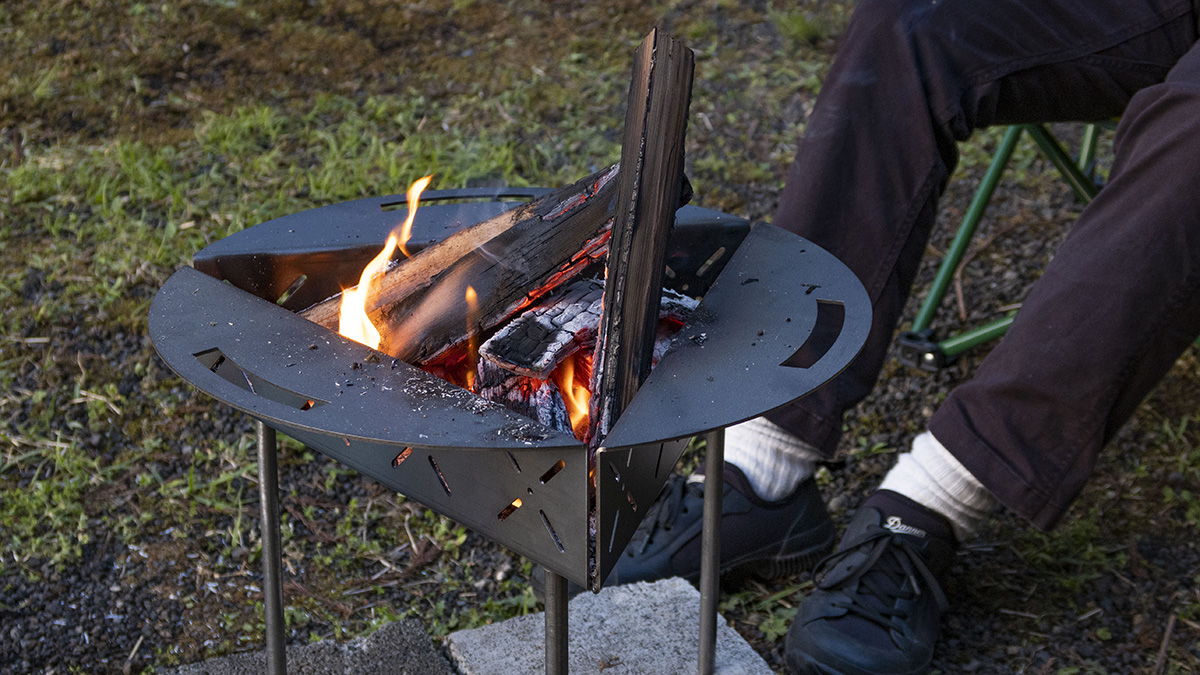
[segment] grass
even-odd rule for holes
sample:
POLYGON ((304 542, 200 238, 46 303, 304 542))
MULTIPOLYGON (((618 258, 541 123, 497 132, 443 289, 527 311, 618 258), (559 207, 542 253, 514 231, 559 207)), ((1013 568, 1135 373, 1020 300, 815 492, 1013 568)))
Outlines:
MULTIPOLYGON (((0 40, 14 57, 0 63, 0 363, 0 573, 10 580, 68 578, 97 551, 116 546, 127 569, 119 594, 181 609, 181 621, 140 651, 135 670, 251 648, 262 641, 261 599, 251 589, 261 554, 254 452, 247 422, 183 384, 160 364, 146 336, 146 314, 153 295, 171 273, 208 243, 280 215, 357 197, 399 193, 417 176, 434 173, 434 188, 493 185, 564 185, 617 159, 632 48, 656 22, 684 38, 697 54, 686 166, 701 205, 756 219, 767 218, 849 12, 849 4, 737 2, 486 3, 463 0, 324 2, 185 0, 157 3, 27 1, 0 6, 0 40)), ((506 557, 461 527, 284 438, 281 460, 288 627, 293 641, 356 636, 400 618, 416 617, 436 636, 536 610, 526 562, 506 557)), ((1158 564, 1129 544, 1151 525, 1165 542, 1193 542, 1200 523, 1200 462, 1178 447, 1196 447, 1195 396, 1161 394, 1143 407, 1065 527, 1045 536, 1003 520, 992 533, 1008 542, 986 578, 1008 580, 1015 569, 1059 612, 1081 588, 1158 564)), ((844 449, 858 469, 822 469, 821 483, 846 506, 890 459, 900 437, 924 422, 864 410, 844 449)), ((762 652, 775 658, 806 579, 752 585, 724 596, 722 610, 762 652)), ((1016 183, 1039 201, 1055 191, 1029 147, 1014 157, 1016 183)), ((955 185, 979 173, 1000 133, 987 130, 965 146, 955 185)), ((1200 623, 1200 601, 1182 591, 1170 604, 1178 619, 1200 623)), ((1111 646, 1132 629, 1106 617, 1094 639, 1111 646)), ((996 611, 1018 591, 999 583, 986 586, 1001 598, 970 596, 996 611)), ((1172 386, 1184 393, 1197 368, 1192 356, 1177 368, 1172 386)), ((950 377, 912 380, 936 402, 950 377)), ((1174 644, 1170 663, 1181 671, 1196 659, 1174 644)))
POLYGON ((13 486, 6 486, 0 496, 5 505, 5 535, 4 550, 9 553, 19 551, 21 556, 45 558, 57 564, 77 559, 83 546, 90 540, 87 515, 83 507, 83 499, 89 487, 100 483, 108 470, 73 444, 55 439, 14 439, 4 438, 11 445, 31 449, 8 457, 0 469, 0 474, 13 474, 19 468, 26 469, 27 476, 13 486))
POLYGON ((768 12, 768 17, 793 50, 798 50, 819 45, 822 41, 835 38, 843 32, 849 19, 849 13, 846 6, 836 4, 831 6, 809 7, 789 3, 780 7, 773 7, 768 12))

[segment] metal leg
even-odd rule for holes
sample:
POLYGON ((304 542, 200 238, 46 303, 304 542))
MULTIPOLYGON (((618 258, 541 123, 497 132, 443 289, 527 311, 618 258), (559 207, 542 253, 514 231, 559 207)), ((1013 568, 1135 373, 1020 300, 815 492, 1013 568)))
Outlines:
POLYGON ((1085 126, 1080 145, 1077 165, 1087 177, 1095 182, 1095 158, 1097 147, 1099 140, 1099 129, 1097 123, 1090 123, 1085 126))
POLYGON ((280 512, 278 498, 277 447, 275 430, 260 421, 257 425, 257 437, 258 469, 261 515, 261 527, 266 650, 267 673, 271 675, 286 675, 286 659, 284 647, 284 618, 283 611, 280 512))
POLYGON ((937 274, 910 330, 914 333, 919 333, 929 328, 936 312, 947 290, 991 199, 1019 138, 1025 127, 1014 125, 1008 127, 984 176, 971 202, 960 226, 938 270, 937 274))
POLYGON ((720 524, 723 505, 724 429, 717 429, 706 436, 705 491, 703 511, 700 588, 701 593, 699 639, 698 671, 699 675, 712 675, 715 670, 715 658, 717 616, 719 600, 720 524))
POLYGON ((568 675, 568 630, 567 579, 547 568, 545 568, 545 671, 547 675, 568 675))
POLYGON ((1048 158, 1071 188, 1079 200, 1085 204, 1090 203, 1097 195, 1100 189, 1092 179, 1073 161, 1060 144, 1044 125, 1028 125, 1024 127, 1044 155, 1048 158))

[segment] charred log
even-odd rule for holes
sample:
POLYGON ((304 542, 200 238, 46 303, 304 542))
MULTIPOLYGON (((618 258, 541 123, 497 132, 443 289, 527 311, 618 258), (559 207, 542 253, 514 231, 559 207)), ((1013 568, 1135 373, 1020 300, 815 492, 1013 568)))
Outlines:
POLYGON ((617 204, 605 277, 608 281, 598 345, 592 403, 593 442, 601 443, 650 371, 667 243, 683 184, 683 153, 694 66, 694 54, 681 43, 655 29, 642 43, 635 56, 622 151, 622 169, 617 190, 617 204))
POLYGON ((513 411, 535 420, 541 424, 564 433, 573 433, 570 417, 561 392, 557 385, 552 381, 516 375, 498 368, 482 368, 493 371, 488 376, 492 383, 481 388, 479 393, 483 398, 500 403, 513 411))
MULTIPOLYGON (((599 261, 606 252, 617 169, 615 165, 495 217, 459 231, 385 271, 380 290, 369 302, 368 315, 384 336, 379 350, 414 364, 431 359, 452 346, 495 325, 599 261), (474 288, 480 301, 478 308, 469 308, 464 296, 468 285, 474 288)), ((340 294, 300 312, 304 317, 337 331, 340 294)))
POLYGON ((603 300, 603 284, 595 280, 584 280, 573 284, 551 301, 524 313, 498 331, 480 347, 480 357, 507 371, 546 380, 557 365, 580 348, 594 346, 603 300))
MULTIPOLYGON (((573 431, 562 391, 554 372, 564 363, 582 352, 584 358, 575 360, 575 368, 589 371, 595 348, 595 338, 599 327, 604 281, 584 280, 575 283, 517 317, 481 345, 476 388, 482 397, 504 404, 511 409, 562 431, 573 431)), ((668 347, 672 338, 699 304, 695 299, 664 289, 659 310, 652 362, 656 364, 668 347)), ((591 381, 590 372, 576 372, 573 378, 584 383, 591 381)))

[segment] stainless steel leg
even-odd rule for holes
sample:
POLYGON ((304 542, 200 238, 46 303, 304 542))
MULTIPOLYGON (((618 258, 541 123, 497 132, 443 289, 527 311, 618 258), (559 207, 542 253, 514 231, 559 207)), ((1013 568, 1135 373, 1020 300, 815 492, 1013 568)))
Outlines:
POLYGON ((708 434, 706 440, 705 477, 705 491, 703 511, 700 588, 701 597, 700 612, 698 669, 699 675, 712 675, 715 670, 715 656, 720 563, 720 529, 723 495, 724 443, 724 429, 719 429, 708 434))
POLYGON ((567 579, 548 569, 545 569, 545 671, 547 675, 568 675, 568 632, 567 579))
POLYGON ((283 611, 280 513, 278 497, 277 447, 275 430, 260 421, 257 425, 257 443, 259 490, 260 494, 263 579, 267 673, 271 675, 286 675, 286 659, 284 647, 284 632, 285 628, 283 611))

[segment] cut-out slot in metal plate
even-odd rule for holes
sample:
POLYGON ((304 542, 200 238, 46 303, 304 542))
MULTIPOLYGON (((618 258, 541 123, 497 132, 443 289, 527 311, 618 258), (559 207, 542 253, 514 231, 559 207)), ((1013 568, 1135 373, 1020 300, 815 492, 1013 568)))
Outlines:
POLYGON ((304 411, 310 410, 328 404, 328 401, 302 395, 277 386, 249 372, 232 361, 217 347, 194 354, 195 358, 206 368, 231 383, 258 396, 304 411))
POLYGON ((780 365, 795 368, 811 368, 825 356, 835 343, 845 323, 845 309, 841 302, 834 301, 818 300, 815 325, 808 338, 800 348, 780 365))

